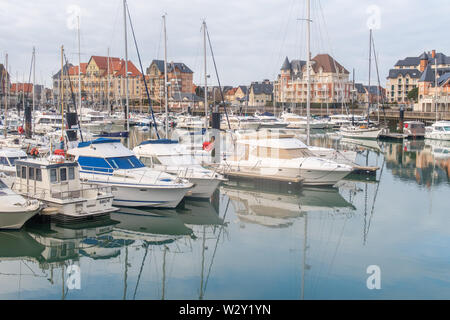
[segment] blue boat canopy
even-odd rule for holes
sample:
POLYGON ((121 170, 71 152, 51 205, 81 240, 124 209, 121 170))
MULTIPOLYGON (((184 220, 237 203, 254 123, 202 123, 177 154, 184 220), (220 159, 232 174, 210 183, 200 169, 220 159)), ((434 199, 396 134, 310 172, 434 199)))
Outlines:
POLYGON ((159 139, 157 140, 150 140, 144 141, 139 145, 158 144, 178 144, 178 141, 174 140, 166 139, 159 139))
POLYGON ((78 144, 78 148, 82 148, 90 146, 90 145, 108 143, 120 143, 121 141, 117 139, 102 138, 98 138, 98 139, 90 141, 85 142, 81 142, 78 144))
POLYGON ((275 115, 269 112, 265 112, 261 115, 264 116, 273 116, 275 115))

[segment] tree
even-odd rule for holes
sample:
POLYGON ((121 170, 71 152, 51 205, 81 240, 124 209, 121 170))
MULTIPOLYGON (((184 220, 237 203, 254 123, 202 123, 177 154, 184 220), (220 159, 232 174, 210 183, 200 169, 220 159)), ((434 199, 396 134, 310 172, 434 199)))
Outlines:
POLYGON ((412 101, 417 102, 418 100, 418 87, 416 87, 414 88, 408 92, 407 97, 407 99, 412 101))

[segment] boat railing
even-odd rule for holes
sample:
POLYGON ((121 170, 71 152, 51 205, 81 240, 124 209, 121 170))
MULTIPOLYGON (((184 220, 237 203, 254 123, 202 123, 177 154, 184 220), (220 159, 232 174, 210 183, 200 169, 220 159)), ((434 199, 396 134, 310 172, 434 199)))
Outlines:
POLYGON ((82 165, 81 168, 84 171, 88 171, 104 173, 113 173, 115 169, 102 167, 88 166, 82 165))
POLYGON ((74 190, 52 190, 52 189, 30 186, 26 189, 26 193, 28 197, 44 200, 48 197, 55 199, 62 200, 81 198, 85 197, 85 193, 89 191, 97 191, 97 195, 104 194, 111 194, 111 188, 107 186, 101 187, 94 185, 85 186, 84 184, 81 184, 81 188, 74 190))

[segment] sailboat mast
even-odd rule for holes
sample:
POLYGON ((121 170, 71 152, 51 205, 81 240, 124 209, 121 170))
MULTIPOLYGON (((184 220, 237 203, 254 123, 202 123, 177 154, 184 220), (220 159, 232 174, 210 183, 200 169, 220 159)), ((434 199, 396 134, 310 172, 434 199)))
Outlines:
POLYGON ((8 55, 6 52, 5 59, 5 74, 6 72, 5 81, 5 113, 4 118, 5 116, 4 129, 4 136, 6 139, 7 135, 7 131, 8 125, 7 121, 8 107, 8 98, 9 100, 8 91, 9 87, 8 82, 9 81, 8 76, 8 55))
POLYGON ((369 117, 370 119, 370 94, 371 76, 371 62, 372 44, 372 29, 370 29, 369 49, 369 74, 367 96, 368 94, 368 101, 367 120, 367 124, 369 127, 370 122, 369 117))
MULTIPOLYGON (((127 38, 127 28, 126 7, 126 0, 123 0, 124 20, 124 28, 125 60, 125 79, 126 99, 125 115, 126 119, 126 129, 128 133, 130 128, 129 123, 129 108, 128 77, 128 59, 127 38)), ((128 148, 131 140, 127 139, 128 143, 128 148)))
POLYGON ((205 83, 204 90, 204 98, 205 118, 205 127, 207 130, 208 126, 208 101, 207 82, 207 59, 206 54, 207 56, 206 37, 206 23, 207 22, 203 21, 203 28, 204 56, 204 79, 205 83))
POLYGON ((79 110, 79 120, 80 118, 79 125, 79 130, 81 131, 82 110, 82 104, 81 85, 81 50, 80 31, 80 17, 78 16, 77 15, 78 32, 77 30, 78 38, 78 59, 79 65, 78 72, 78 90, 79 110))
POLYGON ((166 139, 168 139, 168 87, 167 66, 167 44, 166 23, 166 15, 163 15, 163 19, 164 39, 164 84, 165 104, 165 115, 166 113, 165 120, 165 131, 166 139))
POLYGON ((61 130, 61 141, 63 141, 64 137, 64 64, 63 60, 64 54, 64 46, 61 46, 61 93, 60 91, 61 97, 61 115, 62 119, 61 130))
MULTIPOLYGON (((107 73, 107 109, 111 108, 110 107, 110 50, 108 47, 108 59, 107 64, 108 62, 107 73)), ((109 113, 111 113, 110 111, 109 113)))
MULTIPOLYGON (((36 62, 35 47, 33 47, 33 81, 32 96, 33 94, 32 109, 33 114, 32 119, 32 123, 35 116, 35 99, 36 101, 35 92, 36 81, 35 72, 36 62)), ((33 130, 33 136, 34 134, 34 125, 32 126, 33 130)))
POLYGON ((310 42, 310 25, 311 21, 310 14, 310 0, 307 0, 307 42, 306 46, 307 50, 307 60, 306 64, 307 72, 307 122, 307 145, 311 144, 310 143, 310 90, 311 92, 310 83, 310 69, 311 63, 310 42))
POLYGON ((436 123, 438 120, 438 101, 437 89, 438 91, 437 84, 437 78, 438 73, 437 66, 437 55, 435 55, 435 111, 436 123))

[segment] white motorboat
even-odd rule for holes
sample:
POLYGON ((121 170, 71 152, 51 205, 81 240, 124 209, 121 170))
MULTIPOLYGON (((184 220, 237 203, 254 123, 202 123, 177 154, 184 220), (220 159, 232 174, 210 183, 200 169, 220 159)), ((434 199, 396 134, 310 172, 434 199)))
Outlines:
POLYGON ((146 167, 135 155, 132 151, 125 147, 119 140, 103 138, 100 138, 95 140, 87 142, 79 143, 77 148, 68 150, 68 154, 75 157, 78 162, 81 169, 80 175, 83 183, 112 187, 112 192, 114 196, 114 205, 120 206, 139 207, 149 207, 172 208, 176 207, 187 194, 191 192, 193 184, 188 181, 158 170, 146 167))
POLYGON ((330 120, 330 122, 333 128, 339 128, 343 126, 348 126, 354 124, 360 124, 364 122, 366 117, 359 115, 335 114, 337 115, 331 115, 329 116, 330 120))
POLYGON ((174 174, 183 179, 187 179, 195 185, 192 191, 191 197, 200 198, 205 198, 209 199, 217 188, 221 181, 225 181, 224 177, 216 172, 202 167, 194 156, 194 153, 190 153, 187 149, 185 145, 181 144, 174 140, 161 139, 157 140, 151 140, 145 141, 133 149, 133 151, 139 159, 147 166, 159 170, 174 174))
POLYGON ((266 134, 262 135, 256 134, 244 136, 237 140, 238 149, 232 157, 228 157, 221 162, 221 170, 226 171, 233 171, 255 175, 277 177, 284 179, 300 178, 305 185, 333 185, 346 176, 352 171, 352 167, 348 165, 338 163, 318 157, 309 150, 307 146, 293 135, 283 134, 266 134))
POLYGON ((0 179, 0 229, 19 229, 30 219, 35 215, 40 212, 42 208, 40 202, 35 200, 27 200, 23 197, 12 190, 0 179))
POLYGON ((56 211, 54 218, 58 220, 68 221, 89 218, 106 215, 117 210, 112 205, 113 196, 109 187, 100 187, 93 185, 86 186, 81 184, 79 168, 76 162, 67 161, 61 156, 51 156, 47 159, 38 159, 16 160, 16 179, 13 186, 13 190, 26 198, 39 200, 56 211))
POLYGON ((176 127, 181 129, 185 129, 192 130, 200 129, 205 126, 205 122, 201 117, 195 116, 185 115, 181 115, 177 117, 176 127))
POLYGON ((230 129, 228 125, 228 122, 231 128, 231 130, 247 129, 252 130, 256 130, 260 127, 260 122, 257 118, 249 116, 244 116, 228 115, 228 121, 226 116, 223 117, 220 125, 221 129, 226 130, 230 129))
POLYGON ((20 149, 10 148, 4 148, 0 150, 0 173, 2 176, 3 182, 9 187, 11 187, 15 179, 16 172, 15 161, 18 160, 28 159, 27 155, 24 151, 20 149))
MULTIPOLYGON (((285 123, 286 121, 288 124, 287 128, 298 129, 307 129, 307 125, 308 121, 306 116, 302 116, 292 113, 283 112, 281 116, 281 117, 285 123)), ((325 129, 330 128, 330 124, 329 121, 321 120, 316 120, 312 118, 310 118, 309 125, 310 129, 325 129)))
POLYGON ((260 121, 260 124, 259 128, 261 129, 286 128, 288 125, 288 123, 279 119, 272 114, 267 112, 263 113, 264 114, 255 113, 255 117, 260 121))
POLYGON ((450 141, 450 121, 439 121, 431 125, 430 127, 426 127, 425 138, 428 139, 439 140, 443 140, 450 141))
POLYGON ((367 125, 362 125, 360 126, 345 126, 341 127, 339 132, 342 136, 347 138, 362 139, 371 139, 373 140, 378 138, 383 131, 384 130, 376 127, 367 127, 367 125))

